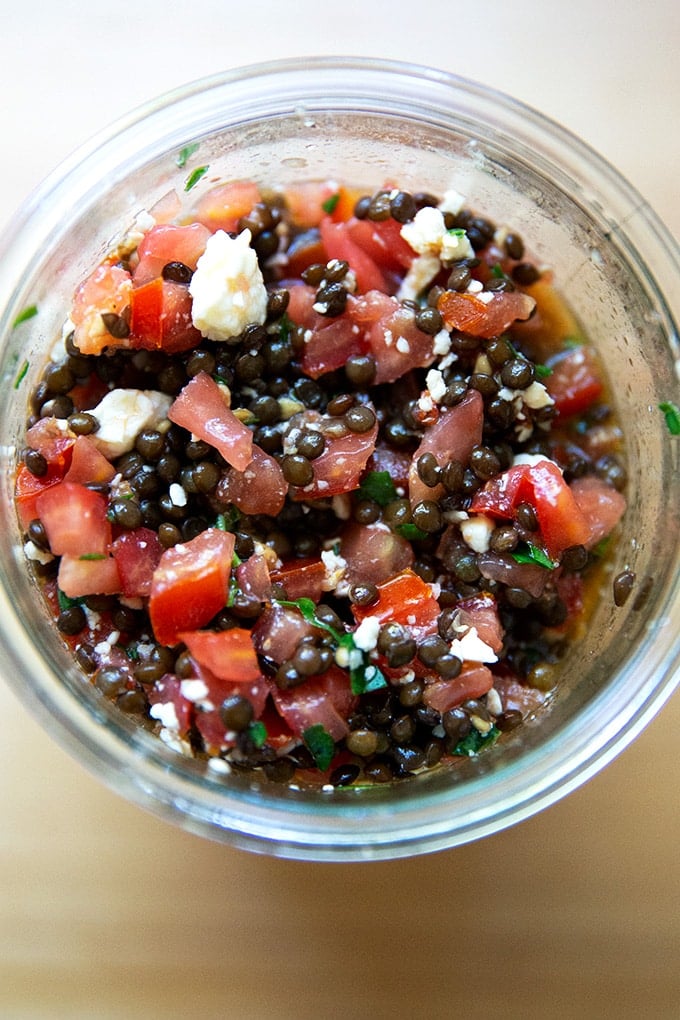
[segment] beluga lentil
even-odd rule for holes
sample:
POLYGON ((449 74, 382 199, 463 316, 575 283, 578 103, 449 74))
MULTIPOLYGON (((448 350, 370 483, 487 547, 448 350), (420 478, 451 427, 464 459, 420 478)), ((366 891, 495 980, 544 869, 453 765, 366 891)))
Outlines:
MULTIPOLYGON (((626 470, 602 367, 584 335, 553 333, 541 318, 542 307, 562 307, 549 269, 533 260, 530 241, 449 193, 410 192, 391 184, 372 192, 329 181, 265 189, 251 181, 213 182, 173 223, 156 223, 94 267, 73 296, 62 354, 53 354, 28 400, 27 422, 15 491, 28 564, 84 677, 103 696, 179 752, 250 780, 337 788, 394 782, 480 754, 559 698, 559 665, 592 594, 601 593, 603 538, 614 556, 616 527, 625 509, 626 470)), ((615 606, 623 607, 635 585, 634 573, 623 569, 608 587, 615 606)), ((637 610, 652 583, 647 580, 633 602, 637 610)))

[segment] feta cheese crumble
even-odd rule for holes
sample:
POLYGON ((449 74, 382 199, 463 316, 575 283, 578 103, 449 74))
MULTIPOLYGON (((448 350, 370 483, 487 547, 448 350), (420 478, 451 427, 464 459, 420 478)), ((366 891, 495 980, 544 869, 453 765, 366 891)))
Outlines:
POLYGON ((137 436, 141 430, 155 427, 161 422, 166 420, 173 398, 158 391, 117 388, 105 395, 96 407, 89 412, 99 423, 99 427, 92 438, 98 449, 107 457, 112 460, 132 450, 137 436))
POLYGON ((189 287, 192 298, 192 322, 205 338, 222 342, 240 334, 247 325, 254 323, 261 325, 266 321, 267 293, 255 250, 250 246, 251 232, 246 229, 234 239, 221 229, 209 238, 204 253, 199 259, 189 287))

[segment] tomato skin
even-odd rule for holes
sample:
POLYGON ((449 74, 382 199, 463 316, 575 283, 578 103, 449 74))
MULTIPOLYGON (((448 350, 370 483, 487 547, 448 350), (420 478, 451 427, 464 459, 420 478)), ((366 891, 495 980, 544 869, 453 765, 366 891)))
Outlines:
POLYGON ((443 486, 439 485, 431 489, 420 479, 417 469, 418 460, 424 453, 433 453, 440 467, 444 467, 451 459, 466 464, 474 447, 481 443, 483 424, 483 398, 477 390, 470 390, 459 404, 443 410, 436 422, 425 431, 422 441, 413 456, 409 472, 409 497, 412 507, 422 500, 438 500, 443 492, 443 486))
POLYGON ((383 624, 393 621, 408 626, 413 634, 421 636, 436 629, 440 608, 430 585, 424 581, 410 569, 406 569, 378 586, 378 600, 369 607, 352 606, 353 614, 358 624, 367 616, 375 617, 383 624))
POLYGON ((489 691, 493 685, 493 676, 489 668, 482 665, 472 664, 464 668, 458 676, 449 680, 438 680, 426 685, 423 695, 423 702, 430 707, 441 713, 445 712, 461 704, 469 699, 481 697, 489 691))
POLYGON ((272 696, 278 712, 293 732, 300 736, 311 726, 321 724, 335 741, 340 740, 348 734, 349 728, 346 720, 356 700, 351 691, 348 673, 336 667, 332 667, 320 677, 312 677, 299 686, 289 690, 282 690, 274 686, 272 696))
POLYGON ((21 465, 17 473, 15 488, 15 501, 20 522, 25 530, 31 522, 38 517, 37 500, 46 491, 62 482, 62 472, 59 468, 50 467, 46 475, 39 477, 33 475, 25 465, 21 465))
POLYGON ((588 548, 592 548, 600 541, 609 535, 622 517, 627 505, 625 497, 605 481, 595 476, 586 475, 574 481, 571 486, 571 490, 579 509, 586 519, 590 534, 584 543, 588 548))
POLYGON ((149 602, 149 613, 154 634, 159 643, 172 646, 178 642, 180 632, 195 630, 206 625, 226 604, 235 540, 234 535, 214 528, 209 528, 190 541, 178 544, 163 553, 152 579, 149 602))
POLYGON ((471 506, 471 511, 505 519, 514 519, 517 506, 523 502, 529 503, 535 511, 541 539, 549 556, 555 558, 565 549, 575 545, 585 544, 591 536, 591 530, 570 488, 564 480, 557 465, 546 459, 532 465, 521 464, 512 467, 487 483, 474 497, 471 506))
POLYGON ((341 554, 347 562, 347 580, 351 583, 369 583, 380 584, 413 565, 415 557, 411 543, 381 524, 361 525, 351 521, 343 529, 341 536, 341 554))
POLYGON ((360 220, 353 218, 348 221, 347 227, 349 235, 354 242, 371 257, 380 268, 402 273, 409 269, 415 258, 415 252, 401 235, 401 224, 391 218, 382 221, 360 220))
POLYGON ((253 459, 253 434, 250 429, 237 419, 227 404, 223 390, 206 372, 201 371, 182 389, 170 408, 168 416, 171 421, 183 427, 218 450, 227 462, 238 471, 244 471, 253 459))
POLYGON ((72 450, 71 463, 64 477, 66 481, 85 484, 110 482, 116 472, 112 464, 99 450, 90 437, 81 435, 76 437, 72 450))
POLYGON ((52 553, 57 556, 68 555, 75 557, 86 555, 102 556, 107 554, 111 540, 111 525, 107 518, 107 502, 103 496, 78 483, 63 481, 58 485, 47 489, 36 501, 37 514, 44 526, 52 553))
POLYGON ((195 212, 195 219, 213 232, 221 229, 228 233, 238 230, 238 222, 241 217, 246 216, 260 199, 260 192, 256 183, 248 180, 236 180, 215 187, 206 192, 198 201, 195 212))
POLYGON ((160 561, 163 550, 156 532, 148 528, 142 527, 122 533, 112 544, 111 551, 117 564, 120 576, 122 594, 127 597, 144 597, 150 595, 153 574, 160 561))
POLYGON ((281 567, 271 572, 271 582, 282 584, 288 600, 295 600, 303 597, 310 598, 317 603, 321 600, 323 591, 323 584, 326 578, 326 569, 323 561, 319 558, 308 557, 297 560, 290 560, 282 563, 281 567))
POLYGON ((327 260, 334 259, 347 261, 356 278, 358 293, 364 293, 371 290, 387 291, 388 287, 382 272, 375 262, 353 239, 345 223, 334 223, 330 217, 325 217, 321 220, 320 227, 321 237, 327 260))
MULTIPOLYGON (((313 460, 314 480, 305 487, 290 486, 290 496, 295 501, 326 498, 352 491, 358 487, 360 478, 367 462, 374 450, 378 431, 377 418, 371 429, 363 433, 351 433, 341 438, 326 437, 326 446, 321 455, 313 460)), ((320 426, 322 433, 324 419, 320 419, 320 426)))
POLYGON ((234 505, 245 514, 263 514, 275 517, 282 510, 288 489, 281 467, 276 459, 263 451, 257 444, 252 444, 252 459, 242 472, 232 467, 219 483, 216 495, 220 500, 234 505))
POLYGON ((248 683, 258 680, 262 675, 251 637, 250 631, 240 628, 217 632, 197 630, 188 632, 183 630, 178 637, 186 644, 191 656, 219 679, 239 683, 248 683))
POLYGON ((557 414, 562 418, 584 413, 602 394, 603 386, 592 351, 585 344, 557 355, 546 362, 552 372, 545 380, 546 389, 554 401, 557 414))
POLYGON ((200 223, 179 226, 168 224, 156 225, 149 230, 140 243, 137 250, 139 261, 133 273, 133 281, 137 287, 161 275, 165 264, 172 262, 180 262, 194 270, 200 257, 203 253, 211 233, 209 229, 200 223))
POLYGON ((527 320, 536 305, 534 299, 521 292, 497 292, 488 304, 473 294, 445 291, 440 297, 437 305, 447 327, 457 329, 471 336, 489 339, 498 336, 507 330, 515 320, 527 320))
POLYGON ((177 353, 188 349, 200 342, 200 332, 192 325, 192 299, 186 286, 155 277, 130 292, 130 347, 150 350, 162 350, 168 353, 177 353))
POLYGON ((116 560, 112 557, 105 557, 93 560, 84 560, 79 557, 64 554, 61 558, 59 565, 58 576, 59 588, 71 599, 93 594, 118 594, 121 590, 121 583, 116 560))

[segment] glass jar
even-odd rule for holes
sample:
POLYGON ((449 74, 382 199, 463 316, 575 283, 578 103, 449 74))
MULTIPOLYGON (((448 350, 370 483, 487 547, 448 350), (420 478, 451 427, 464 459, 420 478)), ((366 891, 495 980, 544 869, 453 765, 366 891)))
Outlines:
POLYGON ((405 64, 361 59, 322 58, 276 62, 232 71, 179 89, 146 106, 97 137, 55 172, 19 212, 3 238, 0 266, 1 459, 0 652, 3 675, 50 734, 119 793, 189 830, 256 852, 313 860, 354 860, 401 857, 450 847, 493 833, 542 809, 591 777, 634 739, 670 695, 677 681, 680 620, 680 483, 676 441, 669 434, 658 404, 680 401, 677 376, 680 263, 677 245, 644 201, 617 172, 579 140, 524 105, 454 75, 405 64), (109 703, 89 684, 64 648, 27 568, 13 502, 13 479, 30 391, 66 318, 75 288, 135 220, 174 187, 182 196, 187 173, 198 162, 220 179, 250 178, 269 186, 307 179, 334 178, 373 190, 393 178, 403 189, 457 190, 493 221, 518 227, 540 261, 553 266, 559 288, 605 362, 618 418, 624 427, 630 501, 610 569, 635 571, 637 587, 623 608, 603 597, 585 634, 564 660, 559 697, 535 723, 527 722, 483 755, 400 783, 333 790, 296 790, 220 772, 176 753, 109 703), (188 167, 178 167, 177 155, 191 142, 199 146, 188 167), (35 318, 15 326, 20 311, 35 304, 35 318))

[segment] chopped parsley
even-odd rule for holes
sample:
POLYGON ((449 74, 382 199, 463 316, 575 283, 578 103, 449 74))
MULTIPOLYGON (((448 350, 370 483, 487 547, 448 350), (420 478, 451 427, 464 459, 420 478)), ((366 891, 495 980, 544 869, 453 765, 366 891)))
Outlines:
POLYGON ((190 157, 199 149, 199 143, 191 143, 181 149, 176 158, 176 165, 180 168, 184 168, 190 157))
POLYGON ((209 165, 205 165, 196 168, 192 171, 186 180, 184 190, 187 192, 193 188, 198 182, 209 170, 209 165))
POLYGON ((22 365, 18 372, 14 382, 13 387, 15 390, 18 389, 22 381, 26 375, 28 371, 29 367, 29 361, 25 360, 22 365))
POLYGON ((427 534, 411 521, 397 526, 396 531, 404 538, 410 541, 422 540, 427 538, 427 534))
POLYGON ((494 725, 485 735, 473 727, 466 737, 457 744, 452 753, 459 756, 474 757, 481 751, 493 745, 500 735, 500 730, 494 725))
POLYGON ((337 649, 345 649, 349 665, 350 683, 352 693, 356 695, 371 692, 387 686, 387 681, 379 668, 370 661, 366 652, 356 646, 352 632, 341 633, 335 628, 319 618, 316 613, 316 606, 312 599, 303 597, 296 600, 277 600, 278 604, 285 607, 297 608, 307 622, 324 630, 332 636, 337 649))
POLYGON ((214 527, 219 530, 227 532, 233 531, 239 522, 240 516, 239 512, 234 506, 230 506, 225 513, 218 514, 216 518, 214 527))
POLYGON ((535 374, 537 378, 542 379, 550 377, 553 373, 553 369, 548 366, 543 364, 535 364, 534 367, 535 374))
POLYGON ((23 309, 16 317, 11 328, 16 328, 21 324, 35 317, 38 313, 37 305, 33 304, 23 309))
POLYGON ((511 554, 513 559, 519 564, 532 563, 548 569, 554 569, 559 565, 551 560, 541 548, 530 542, 520 543, 516 551, 511 554))
POLYGON ((335 211, 340 199, 340 193, 335 193, 322 202, 321 206, 324 212, 330 215, 335 211))
POLYGON ((101 553, 85 553, 78 557, 80 561, 96 561, 103 560, 107 558, 105 554, 101 553))
POLYGON ((84 597, 72 598, 66 595, 59 587, 57 590, 57 599, 59 610, 64 611, 82 604, 84 597))
POLYGON ((358 494, 360 499, 373 501, 384 507, 397 497, 396 488, 389 472, 385 470, 381 471, 372 471, 368 473, 362 481, 359 487, 358 494))
POLYGON ((259 749, 264 745, 267 739, 267 732, 265 724, 261 720, 256 720, 250 724, 247 730, 247 736, 254 746, 259 749))
POLYGON ((680 435, 680 410, 677 405, 671 402, 661 402, 658 406, 663 413, 665 418, 666 425, 670 434, 674 436, 680 435))
POLYGON ((329 768, 335 753, 335 742, 332 737, 321 723, 312 726, 305 730, 302 735, 305 745, 311 753, 316 765, 320 771, 325 771, 329 768))

